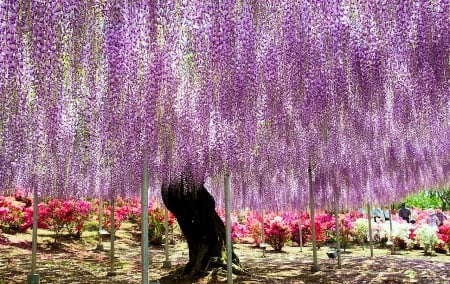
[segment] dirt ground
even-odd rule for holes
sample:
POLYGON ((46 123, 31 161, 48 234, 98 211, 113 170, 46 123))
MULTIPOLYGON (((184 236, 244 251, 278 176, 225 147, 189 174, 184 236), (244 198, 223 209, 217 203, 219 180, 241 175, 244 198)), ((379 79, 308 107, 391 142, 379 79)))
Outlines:
MULTIPOLYGON (((312 252, 310 247, 286 246, 281 253, 275 253, 269 249, 263 258, 262 250, 250 244, 236 244, 235 250, 245 268, 249 270, 250 276, 234 275, 234 283, 246 284, 267 283, 414 283, 450 283, 450 256, 442 254, 434 256, 424 256, 422 250, 401 251, 400 254, 391 255, 387 249, 378 248, 374 249, 374 257, 370 258, 369 248, 353 247, 342 254, 342 269, 337 269, 337 260, 328 258, 326 254, 328 248, 323 247, 318 252, 321 271, 315 273, 311 273, 312 261, 312 252)), ((81 240, 65 239, 61 246, 55 247, 52 243, 51 232, 39 229, 37 272, 40 276, 41 283, 140 283, 140 257, 141 253, 140 240, 133 228, 129 223, 118 231, 115 246, 115 276, 107 276, 110 266, 109 256, 110 242, 104 241, 104 251, 96 250, 95 232, 84 233, 81 240)), ((184 284, 190 283, 201 284, 226 283, 226 270, 198 279, 184 279, 179 277, 179 272, 188 259, 188 251, 186 243, 176 238, 175 243, 170 246, 170 254, 171 268, 162 268, 165 257, 163 246, 150 246, 151 262, 149 273, 151 282, 165 284, 179 283, 184 284)), ((0 284, 13 283, 26 283, 26 279, 31 269, 31 232, 23 234, 4 234, 0 238, 0 284)))

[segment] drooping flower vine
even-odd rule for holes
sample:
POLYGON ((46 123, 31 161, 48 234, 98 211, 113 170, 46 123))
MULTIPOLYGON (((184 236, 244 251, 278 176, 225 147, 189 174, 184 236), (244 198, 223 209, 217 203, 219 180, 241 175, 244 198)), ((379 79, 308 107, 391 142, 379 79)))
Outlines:
POLYGON ((370 201, 383 203, 397 199, 421 187, 448 183, 450 172, 450 110, 449 81, 450 34, 448 30, 450 7, 449 1, 332 1, 326 4, 315 1, 162 1, 75 1, 59 0, 50 2, 5 0, 0 2, 0 189, 5 190, 19 184, 26 187, 36 183, 44 195, 73 195, 92 196, 100 193, 128 195, 139 191, 143 159, 149 161, 151 178, 154 183, 175 178, 188 168, 199 179, 210 178, 212 191, 221 199, 221 175, 226 171, 232 171, 235 206, 265 207, 261 200, 274 206, 305 206, 308 186, 307 169, 309 162, 314 166, 314 189, 318 206, 330 206, 330 195, 337 192, 346 206, 370 201))

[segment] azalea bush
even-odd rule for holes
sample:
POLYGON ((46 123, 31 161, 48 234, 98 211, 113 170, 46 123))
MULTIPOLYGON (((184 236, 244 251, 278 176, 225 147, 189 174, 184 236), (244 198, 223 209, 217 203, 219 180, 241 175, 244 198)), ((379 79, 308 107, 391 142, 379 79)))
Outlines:
MULTIPOLYGON (((46 203, 39 203, 38 206, 38 228, 43 229, 50 229, 50 227, 48 223, 49 221, 47 205, 46 203)), ((22 226, 20 227, 20 231, 25 231, 33 226, 33 207, 26 207, 23 212, 24 214, 22 226)), ((63 226, 62 225, 61 229, 65 227, 63 226)))
POLYGON ((392 232, 392 239, 394 243, 394 246, 401 249, 405 249, 410 245, 412 244, 412 240, 409 238, 411 231, 410 233, 411 224, 404 222, 397 222, 394 227, 393 225, 392 232))
POLYGON ((259 245, 262 241, 262 237, 263 229, 261 217, 260 215, 253 214, 250 212, 247 216, 246 220, 246 225, 248 234, 253 240, 256 245, 259 245))
POLYGON ((231 225, 231 238, 233 243, 241 243, 244 239, 249 233, 249 231, 246 225, 247 224, 242 224, 236 220, 232 220, 231 225))
POLYGON ((135 223, 138 221, 138 217, 141 213, 142 208, 141 207, 141 203, 139 198, 135 197, 132 198, 128 200, 130 201, 126 204, 128 206, 129 212, 128 216, 128 220, 134 223, 135 223))
POLYGON ((302 241, 302 245, 309 241, 311 240, 311 234, 312 236, 311 228, 311 224, 310 226, 311 221, 309 215, 305 213, 294 219, 289 223, 292 241, 296 242, 296 243, 300 244, 300 229, 299 227, 301 222, 302 241))
MULTIPOLYGON (((237 213, 230 213, 231 221, 231 237, 232 243, 242 243, 247 242, 254 243, 258 245, 262 242, 262 234, 261 215, 257 215, 250 211, 245 211, 243 210, 237 214, 237 213)), ((226 222, 226 214, 224 210, 216 210, 217 213, 225 226, 226 222)))
POLYGON ((332 215, 328 214, 317 214, 319 215, 315 218, 316 230, 316 236, 317 242, 319 247, 323 245, 331 240, 335 234, 336 228, 335 223, 335 219, 332 215))
MULTIPOLYGON (((129 218, 129 214, 131 211, 129 206, 128 205, 119 203, 120 204, 115 204, 114 209, 114 231, 117 231, 121 226, 123 222, 129 218)), ((111 204, 107 203, 106 205, 101 205, 106 207, 103 208, 102 221, 101 219, 102 224, 102 228, 110 232, 112 232, 111 223, 111 218, 112 208, 111 204)), ((99 216, 98 212, 97 211, 97 216, 99 216)))
POLYGON ((346 216, 352 220, 354 220, 365 217, 365 215, 359 211, 350 211, 346 216))
POLYGON ((446 252, 450 251, 450 223, 445 223, 445 224, 439 227, 439 230, 437 234, 439 240, 441 240, 442 246, 443 244, 442 250, 446 252))
POLYGON ((8 213, 9 211, 5 201, 5 197, 1 196, 0 197, 0 225, 1 225, 4 219, 8 213))
MULTIPOLYGON (((155 200, 149 200, 148 221, 148 234, 149 242, 156 244, 161 244, 165 233, 165 228, 164 224, 165 216, 165 210, 160 203, 155 200)), ((132 219, 136 219, 136 220, 140 229, 142 225, 142 218, 140 206, 135 206, 135 209, 131 210, 132 219)), ((175 217, 169 210, 169 215, 168 222, 169 230, 173 229, 175 221, 175 217)))
MULTIPOLYGON (((128 199, 124 199, 119 196, 114 199, 114 213, 115 230, 119 229, 124 221, 128 221, 135 223, 137 222, 137 216, 139 216, 141 211, 140 200, 134 197, 128 199)), ((110 201, 111 200, 102 200, 101 204, 99 199, 94 199, 92 202, 93 206, 93 210, 96 217, 96 222, 101 222, 102 228, 110 232, 111 232, 111 211, 112 207, 110 201), (100 213, 100 206, 102 210, 102 219, 99 221, 100 213)))
MULTIPOLYGON (((161 244, 163 235, 165 232, 164 219, 165 221, 165 210, 161 207, 159 203, 153 201, 150 206, 148 219, 149 223, 148 231, 149 233, 149 241, 156 244, 161 244)), ((169 214, 168 224, 169 228, 173 226, 174 220, 174 214, 169 214)))
MULTIPOLYGON (((111 206, 107 201, 100 203, 97 199, 90 203, 85 201, 78 201, 71 199, 50 199, 38 204, 38 228, 53 230, 55 237, 55 242, 65 230, 69 234, 80 237, 85 223, 92 219, 93 211, 98 216, 99 206, 103 207, 102 226, 110 232, 111 206)), ((374 243, 384 245, 391 235, 395 247, 402 249, 414 247, 422 247, 428 255, 433 250, 445 252, 450 250, 450 222, 445 223, 438 230, 429 228, 426 224, 427 213, 423 210, 417 210, 418 216, 416 225, 408 224, 395 215, 392 219, 392 233, 389 222, 372 222, 372 232, 374 243)), ((267 242, 277 251, 281 250, 288 241, 300 242, 299 230, 301 229, 303 244, 310 242, 312 238, 311 221, 309 214, 305 212, 299 215, 290 211, 281 213, 281 217, 269 212, 265 214, 264 233, 267 242)), ((24 195, 22 191, 16 191, 13 195, 5 197, 0 195, 0 226, 11 231, 24 231, 32 227, 33 213, 32 200, 24 195)), ((344 250, 353 242, 361 245, 368 241, 368 219, 358 210, 339 215, 340 229, 340 241, 344 250)), ((232 241, 236 244, 252 238, 257 245, 262 242, 263 227, 260 213, 247 210, 240 215, 232 214, 232 241)), ((138 222, 140 227, 141 221, 141 204, 138 198, 123 199, 119 197, 116 201, 115 212, 115 230, 119 228, 124 221, 138 222)), ((149 240, 154 243, 161 243, 164 232, 164 208, 155 200, 150 200, 149 205, 149 240)), ((316 235, 318 247, 336 240, 336 229, 334 215, 317 213, 315 220, 316 235)), ((169 228, 173 228, 175 220, 174 216, 169 211, 169 228)))
MULTIPOLYGON (((334 238, 335 227, 332 216, 325 214, 318 214, 315 221, 315 226, 317 246, 320 247, 334 238)), ((307 214, 301 214, 301 220, 302 244, 312 241, 312 229, 310 216, 307 214)), ((297 216, 295 216, 295 219, 288 222, 293 241, 299 243, 300 239, 299 224, 300 223, 297 216)))
MULTIPOLYGON (((59 238, 63 230, 67 230, 68 234, 80 237, 84 224, 91 216, 92 209, 89 202, 81 201, 70 199, 65 200, 61 199, 51 199, 38 204, 38 228, 47 229, 52 230, 55 234, 55 240, 59 238)), ((32 199, 24 194, 22 190, 16 190, 12 196, 4 197, 0 196, 0 225, 6 226, 13 231, 19 231, 23 232, 32 227, 33 223, 33 205, 32 199)))
POLYGON ((423 225, 415 231, 416 237, 421 247, 423 247, 425 254, 431 254, 433 249, 434 249, 439 240, 436 233, 436 229, 432 227, 427 225, 423 225))
MULTIPOLYGON (((373 241, 378 244, 383 245, 389 240, 390 234, 390 226, 389 222, 372 222, 372 233, 373 241)), ((368 220, 367 223, 368 225, 368 220)))
POLYGON ((367 240, 368 239, 369 227, 368 219, 366 218, 360 218, 356 219, 353 225, 354 233, 354 237, 358 244, 363 245, 367 240))
POLYGON ((25 221, 24 219, 25 217, 24 210, 32 205, 31 199, 20 189, 16 189, 14 193, 10 196, 0 196, 0 227, 5 227, 11 232, 16 232, 24 230, 23 226, 25 221))
POLYGON ((340 240, 341 246, 345 252, 349 245, 353 240, 354 236, 353 224, 353 220, 352 216, 350 216, 346 215, 344 218, 340 218, 340 240))
POLYGON ((164 209, 162 209, 159 205, 151 204, 153 205, 149 208, 148 215, 148 232, 149 242, 157 244, 161 244, 162 242, 163 234, 165 233, 164 218, 165 218, 164 213, 164 209))
POLYGON ((267 223, 265 223, 265 238, 267 243, 272 246, 275 251, 281 251, 285 244, 291 237, 290 230, 287 224, 283 220, 281 216, 277 216, 271 220, 267 223))
MULTIPOLYGON (((55 236, 55 243, 59 239, 63 230, 66 230, 69 235, 80 237, 85 223, 87 221, 91 218, 92 208, 90 203, 85 201, 78 201, 71 199, 66 200, 60 199, 52 199, 47 202, 38 205, 38 223, 39 227, 48 229, 54 232, 55 236)), ((27 212, 27 219, 32 219, 32 210, 27 212)))
POLYGON ((24 224, 24 208, 26 207, 26 203, 21 202, 16 200, 15 198, 10 196, 11 197, 3 197, 0 200, 0 224, 8 229, 13 232, 18 232, 24 224))

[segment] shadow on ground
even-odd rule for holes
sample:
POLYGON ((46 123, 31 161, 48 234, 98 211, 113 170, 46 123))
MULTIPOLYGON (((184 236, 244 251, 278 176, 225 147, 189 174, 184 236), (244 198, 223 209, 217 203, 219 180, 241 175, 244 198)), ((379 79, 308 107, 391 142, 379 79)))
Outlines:
MULTIPOLYGON (((337 269, 337 260, 328 258, 324 248, 318 251, 319 261, 322 270, 313 274, 310 270, 312 266, 312 253, 309 246, 300 251, 299 247, 285 247, 282 253, 267 251, 264 258, 261 250, 250 244, 237 244, 234 248, 243 266, 251 272, 250 276, 239 275, 234 277, 234 283, 240 284, 281 283, 297 284, 304 283, 312 284, 317 283, 353 283, 450 283, 450 256, 441 254, 433 257, 423 255, 422 250, 401 251, 401 255, 390 255, 387 249, 376 249, 374 258, 369 258, 370 251, 354 247, 351 252, 342 255, 342 269, 337 269)), ((130 235, 130 228, 118 233, 114 263, 115 276, 106 276, 110 270, 109 242, 104 243, 105 251, 97 251, 95 243, 86 243, 82 239, 67 240, 60 246, 55 247, 50 244, 52 237, 39 236, 37 270, 42 284, 49 283, 103 283, 107 284, 122 283, 126 284, 141 283, 141 273, 140 268, 141 256, 140 241, 130 235)), ((162 284, 203 284, 226 283, 226 271, 219 271, 215 274, 201 278, 189 279, 180 277, 180 272, 189 259, 186 243, 179 241, 170 246, 171 269, 161 268, 165 258, 163 246, 150 246, 151 263, 149 271, 150 281, 158 281, 162 284)), ((31 256, 30 233, 12 235, 4 234, 0 241, 0 284, 25 283, 31 267, 31 256)))

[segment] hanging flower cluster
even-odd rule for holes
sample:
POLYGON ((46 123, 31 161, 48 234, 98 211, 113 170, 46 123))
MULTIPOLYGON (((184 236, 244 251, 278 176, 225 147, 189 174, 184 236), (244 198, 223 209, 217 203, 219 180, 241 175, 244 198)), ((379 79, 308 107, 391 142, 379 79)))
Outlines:
POLYGON ((37 188, 42 195, 57 196, 129 195, 139 191, 144 160, 149 162, 151 179, 155 184, 177 178, 188 169, 198 179, 212 178, 211 185, 217 197, 221 194, 215 179, 227 171, 232 171, 236 207, 258 204, 262 198, 277 206, 304 206, 307 192, 307 168, 310 163, 314 170, 313 184, 318 206, 329 206, 329 194, 339 193, 343 204, 352 205, 369 201, 384 203, 397 199, 419 188, 448 182, 450 173, 450 101, 449 90, 450 34, 448 30, 450 7, 449 1, 362 1, 338 0, 325 3, 307 0, 287 1, 139 1, 18 1, 0 1, 0 190, 7 190, 21 184, 24 188, 37 188))

